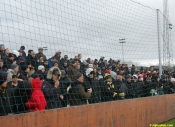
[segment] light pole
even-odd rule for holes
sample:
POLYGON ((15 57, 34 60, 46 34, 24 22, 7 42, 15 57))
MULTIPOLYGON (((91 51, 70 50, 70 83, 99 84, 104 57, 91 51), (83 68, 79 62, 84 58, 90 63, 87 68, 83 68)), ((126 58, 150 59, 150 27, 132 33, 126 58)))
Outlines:
POLYGON ((123 44, 125 43, 125 39, 119 39, 119 43, 122 44, 122 50, 123 62, 124 64, 124 51, 123 44))

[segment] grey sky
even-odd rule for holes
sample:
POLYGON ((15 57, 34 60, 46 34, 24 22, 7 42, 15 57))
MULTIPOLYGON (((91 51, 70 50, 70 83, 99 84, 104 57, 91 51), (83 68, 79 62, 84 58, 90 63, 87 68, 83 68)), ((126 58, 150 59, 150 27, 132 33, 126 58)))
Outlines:
POLYGON ((107 58, 122 59, 122 47, 118 40, 125 37, 126 41, 124 45, 124 53, 125 61, 132 61, 143 65, 158 64, 157 27, 156 11, 135 3, 130 0, 111 0, 107 1, 101 0, 53 0, 4 0, 0 2, 0 12, 1 18, 0 22, 1 26, 0 31, 0 41, 11 49, 18 49, 22 45, 26 46, 27 50, 33 48, 37 53, 37 48, 42 46, 43 47, 47 46, 49 50, 46 53, 49 58, 58 50, 62 51, 62 55, 68 54, 70 58, 82 52, 84 59, 91 58, 95 58, 99 59, 100 56, 104 56, 107 58))
MULTIPOLYGON (((156 9, 160 9, 163 14, 163 1, 165 0, 135 0, 145 5, 147 5, 151 7, 156 9)), ((175 0, 168 0, 169 13, 169 17, 172 24, 175 26, 175 18, 174 14, 175 10, 175 0)))

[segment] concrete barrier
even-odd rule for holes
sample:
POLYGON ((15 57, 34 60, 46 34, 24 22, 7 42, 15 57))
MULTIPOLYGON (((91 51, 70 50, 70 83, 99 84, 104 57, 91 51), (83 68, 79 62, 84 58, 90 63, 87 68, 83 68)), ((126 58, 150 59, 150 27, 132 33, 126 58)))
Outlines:
POLYGON ((151 97, 142 98, 136 99, 126 100, 111 102, 82 106, 78 106, 66 108, 42 111, 16 115, 0 117, 0 127, 147 127, 151 124, 161 123, 170 119, 175 118, 175 93, 170 95, 166 95, 151 97))

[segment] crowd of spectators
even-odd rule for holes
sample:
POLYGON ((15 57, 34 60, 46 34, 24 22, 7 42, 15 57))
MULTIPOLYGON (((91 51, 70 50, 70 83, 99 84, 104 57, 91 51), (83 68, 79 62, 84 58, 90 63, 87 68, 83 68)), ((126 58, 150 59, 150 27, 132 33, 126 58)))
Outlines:
POLYGON ((86 60, 82 61, 82 56, 83 55, 79 54, 73 58, 68 59, 68 55, 61 56, 61 51, 57 51, 54 56, 48 59, 43 52, 43 48, 38 48, 38 53, 32 50, 28 50, 28 55, 26 55, 25 50, 25 46, 21 46, 19 50, 15 50, 11 51, 2 44, 0 46, 0 116, 12 114, 16 114, 28 112, 73 106, 97 103, 103 102, 137 98, 150 96, 154 96, 166 94, 171 94, 175 92, 175 73, 173 72, 163 71, 163 75, 159 78, 159 72, 158 68, 148 67, 136 67, 135 65, 129 66, 126 64, 121 64, 119 60, 114 60, 111 58, 108 62, 103 56, 99 59, 92 60, 90 57, 86 60))

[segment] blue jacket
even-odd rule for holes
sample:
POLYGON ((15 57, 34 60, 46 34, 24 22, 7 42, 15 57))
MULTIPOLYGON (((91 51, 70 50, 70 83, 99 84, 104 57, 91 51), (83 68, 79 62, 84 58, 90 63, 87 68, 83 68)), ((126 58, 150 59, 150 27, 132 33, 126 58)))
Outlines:
POLYGON ((48 61, 48 65, 50 69, 52 66, 53 68, 54 64, 51 60, 50 58, 48 61))

